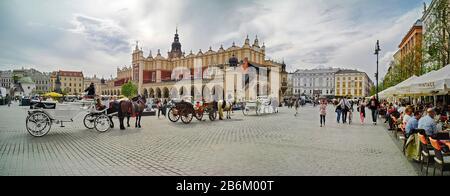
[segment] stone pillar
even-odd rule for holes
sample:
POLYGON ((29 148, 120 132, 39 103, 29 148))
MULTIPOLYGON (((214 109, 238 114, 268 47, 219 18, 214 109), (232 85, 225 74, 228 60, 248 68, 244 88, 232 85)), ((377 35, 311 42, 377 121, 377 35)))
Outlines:
POLYGON ((161 74, 161 70, 162 64, 161 66, 161 61, 157 61, 156 64, 156 83, 161 83, 162 78, 161 74))
POLYGON ((143 84, 143 74, 144 64, 143 62, 139 62, 138 66, 139 70, 138 86, 138 93, 140 96, 143 92, 142 90, 143 84))

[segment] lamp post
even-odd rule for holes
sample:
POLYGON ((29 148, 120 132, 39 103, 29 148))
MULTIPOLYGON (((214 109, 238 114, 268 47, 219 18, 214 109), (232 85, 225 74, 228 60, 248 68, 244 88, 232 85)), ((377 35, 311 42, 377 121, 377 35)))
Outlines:
POLYGON ((378 97, 379 91, 379 55, 381 50, 380 48, 379 41, 378 39, 375 47, 375 54, 377 57, 377 68, 375 76, 376 78, 376 97, 378 101, 379 99, 379 95, 378 97))

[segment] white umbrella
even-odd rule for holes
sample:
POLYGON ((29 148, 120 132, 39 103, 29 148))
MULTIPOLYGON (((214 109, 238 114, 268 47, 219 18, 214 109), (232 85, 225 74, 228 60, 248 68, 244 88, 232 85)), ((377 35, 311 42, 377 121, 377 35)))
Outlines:
POLYGON ((420 77, 418 77, 414 75, 408 79, 402 82, 395 86, 395 90, 394 94, 399 96, 406 95, 411 92, 411 85, 420 77))
POLYGON ((450 65, 439 70, 430 72, 430 73, 424 75, 416 80, 410 85, 411 91, 409 94, 422 95, 429 95, 448 94, 450 89, 449 90, 450 84, 450 65))
POLYGON ((381 98, 385 98, 392 97, 394 92, 395 92, 395 87, 391 87, 379 93, 379 97, 381 98))

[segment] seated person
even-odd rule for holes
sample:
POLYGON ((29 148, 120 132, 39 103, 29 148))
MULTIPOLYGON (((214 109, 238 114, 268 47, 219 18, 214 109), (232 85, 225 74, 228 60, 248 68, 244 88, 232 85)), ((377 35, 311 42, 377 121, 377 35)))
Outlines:
POLYGON ((388 120, 390 129, 388 130, 394 130, 396 125, 398 125, 398 119, 400 118, 400 114, 393 106, 392 108, 389 112, 389 116, 388 120))
POLYGON ((96 99, 96 103, 95 107, 97 111, 102 111, 106 109, 106 106, 102 104, 100 99, 96 99))
POLYGON ((412 116, 413 112, 412 108, 408 107, 405 109, 405 110, 403 118, 403 123, 405 124, 409 123, 407 122, 412 118, 411 114, 412 116))
POLYGON ((414 114, 414 116, 409 119, 406 125, 405 131, 406 133, 406 137, 410 138, 409 137, 411 133, 414 129, 418 129, 419 125, 418 124, 419 121, 422 116, 422 113, 418 111, 417 110, 414 114))
POLYGON ((439 132, 437 125, 434 119, 436 115, 435 110, 431 108, 427 110, 427 115, 423 117, 419 120, 419 123, 418 128, 420 129, 424 129, 427 135, 431 137, 437 135, 439 132))

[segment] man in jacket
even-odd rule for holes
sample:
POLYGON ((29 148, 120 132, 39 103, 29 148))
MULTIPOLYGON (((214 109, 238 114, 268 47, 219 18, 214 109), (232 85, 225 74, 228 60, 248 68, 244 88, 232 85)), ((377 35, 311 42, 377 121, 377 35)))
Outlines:
POLYGON ((379 105, 380 105, 378 100, 377 100, 375 96, 374 95, 370 101, 369 106, 370 111, 371 109, 372 114, 373 124, 376 125, 377 123, 377 118, 379 105))
POLYGON ((91 98, 91 99, 95 98, 95 88, 94 83, 91 83, 89 87, 84 91, 87 92, 87 98, 91 98))

